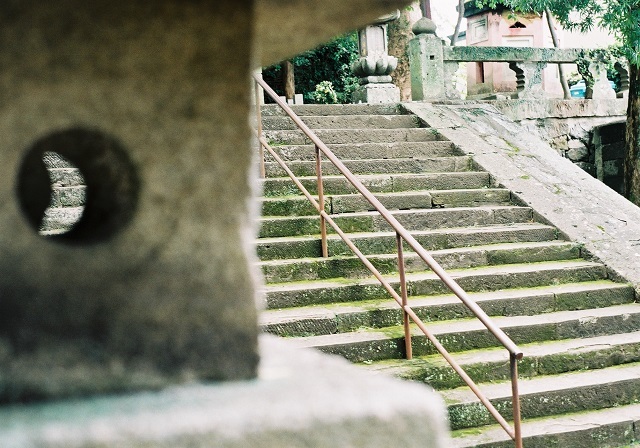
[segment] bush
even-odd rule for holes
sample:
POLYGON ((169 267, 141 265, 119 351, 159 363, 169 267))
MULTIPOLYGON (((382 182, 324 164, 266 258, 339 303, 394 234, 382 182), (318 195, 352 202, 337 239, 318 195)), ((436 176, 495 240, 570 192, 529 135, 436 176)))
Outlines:
POLYGON ((323 81, 316 85, 315 91, 311 95, 315 103, 322 104, 335 104, 338 102, 337 95, 332 85, 331 81, 323 81))
MULTIPOLYGON (((335 103, 349 103, 351 94, 358 84, 358 79, 352 75, 350 69, 351 63, 358 58, 357 33, 353 32, 336 38, 324 45, 296 56, 292 60, 294 66, 296 93, 302 93, 306 103, 315 103, 320 102, 315 98, 327 99, 327 97, 317 96, 317 87, 326 81, 330 83, 336 98, 335 103)), ((285 95, 282 83, 282 68, 279 63, 263 70, 263 79, 280 95, 285 95)), ((266 102, 271 102, 268 97, 266 102)))

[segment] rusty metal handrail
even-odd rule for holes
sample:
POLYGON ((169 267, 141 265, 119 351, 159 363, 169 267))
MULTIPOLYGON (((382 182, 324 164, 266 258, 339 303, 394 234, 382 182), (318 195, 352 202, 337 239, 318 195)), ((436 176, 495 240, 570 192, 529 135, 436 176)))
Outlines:
MULTIPOLYGON (((517 448, 522 448, 520 405, 518 386, 518 370, 517 361, 523 358, 523 353, 517 346, 466 293, 455 281, 364 185, 353 174, 293 111, 264 81, 260 75, 254 75, 256 82, 285 112, 312 142, 316 150, 316 168, 318 187, 318 202, 307 190, 273 149, 262 135, 258 134, 260 146, 267 150, 319 213, 321 220, 322 255, 327 258, 326 222, 330 225, 354 253, 373 274, 399 305, 403 311, 405 336, 406 356, 408 360, 412 358, 411 337, 409 325, 409 318, 413 321, 478 398, 500 425, 515 442, 517 448), (402 243, 403 239, 414 251, 445 284, 483 324, 509 352, 512 389, 514 423, 512 428, 473 381, 440 343, 408 304, 402 243), (321 167, 321 153, 325 156, 358 191, 380 214, 396 232, 401 293, 398 294, 382 275, 339 227, 324 209, 324 203, 321 167)), ((260 159, 260 172, 265 173, 264 157, 260 159)), ((257 97, 257 109, 261 103, 257 97)), ((256 94, 262 94, 257 87, 256 94)))

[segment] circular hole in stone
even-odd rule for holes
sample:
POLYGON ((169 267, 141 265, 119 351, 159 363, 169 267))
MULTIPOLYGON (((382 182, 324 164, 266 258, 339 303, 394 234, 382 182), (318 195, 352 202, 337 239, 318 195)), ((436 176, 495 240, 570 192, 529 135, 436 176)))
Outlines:
POLYGON ((52 133, 37 141, 28 149, 19 169, 17 184, 17 191, 20 204, 32 227, 43 236, 70 243, 91 243, 103 241, 112 236, 130 221, 136 208, 140 183, 134 166, 123 147, 116 139, 96 130, 77 128, 52 133))

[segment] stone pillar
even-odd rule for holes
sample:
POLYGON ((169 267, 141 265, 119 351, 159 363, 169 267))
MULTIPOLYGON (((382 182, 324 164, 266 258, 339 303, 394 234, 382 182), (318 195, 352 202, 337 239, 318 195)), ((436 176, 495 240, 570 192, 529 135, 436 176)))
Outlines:
POLYGON ((445 88, 445 73, 443 57, 443 41, 435 35, 436 27, 433 21, 424 17, 414 24, 413 31, 416 37, 409 42, 409 52, 411 72, 412 96, 412 101, 429 101, 446 99, 448 89, 445 88))
POLYGON ((591 87, 587 82, 586 97, 588 99, 616 99, 616 91, 612 88, 607 76, 606 67, 604 63, 598 62, 592 62, 588 68, 590 77, 594 81, 591 87))
POLYGON ((457 89, 456 84, 456 75, 459 69, 460 65, 459 61, 444 61, 443 68, 444 66, 444 83, 445 95, 446 99, 453 100, 458 100, 462 98, 461 92, 457 89))
POLYGON ((620 79, 620 83, 618 97, 626 98, 627 100, 629 93, 629 70, 628 63, 624 63, 619 61, 614 64, 615 70, 619 73, 620 79))
POLYGON ((387 23, 398 18, 399 12, 385 16, 358 32, 360 58, 354 62, 351 68, 353 73, 359 78, 360 86, 352 93, 352 102, 357 103, 395 103, 400 102, 400 89, 392 83, 391 73, 397 66, 397 58, 388 55, 387 23))
POLYGON ((520 99, 537 99, 544 98, 545 94, 543 89, 542 78, 543 71, 547 64, 546 62, 510 62, 509 66, 516 74, 517 97, 520 99))

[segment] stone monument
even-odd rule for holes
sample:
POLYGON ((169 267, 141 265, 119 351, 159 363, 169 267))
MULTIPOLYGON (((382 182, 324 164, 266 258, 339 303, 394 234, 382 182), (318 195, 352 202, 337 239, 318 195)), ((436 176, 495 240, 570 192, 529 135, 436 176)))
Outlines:
POLYGON ((400 92, 398 87, 393 84, 391 74, 397 66, 397 58, 388 54, 388 47, 387 24, 399 17, 399 11, 379 18, 373 23, 358 31, 358 37, 360 58, 352 64, 352 71, 359 79, 359 85, 352 95, 352 102, 357 103, 396 103, 400 101, 400 92))

